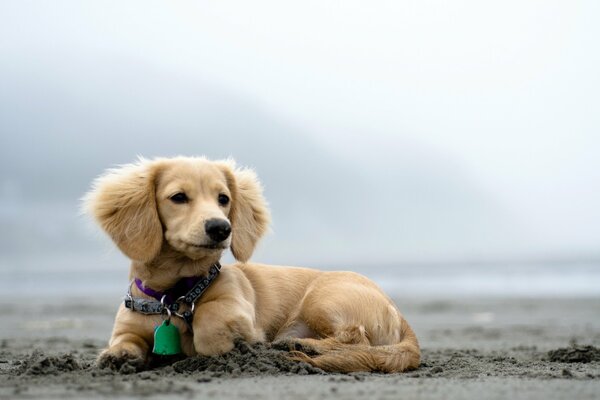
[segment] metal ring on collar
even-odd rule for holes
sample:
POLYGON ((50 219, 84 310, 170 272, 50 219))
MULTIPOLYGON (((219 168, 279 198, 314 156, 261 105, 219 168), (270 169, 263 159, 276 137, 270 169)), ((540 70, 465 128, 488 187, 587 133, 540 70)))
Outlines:
POLYGON ((172 314, 171 310, 167 307, 163 307, 162 311, 161 312, 161 316, 163 320, 170 320, 172 315, 172 314), (166 314, 166 319, 165 317, 166 314))
POLYGON ((167 320, 170 321, 172 314, 171 310, 170 310, 169 306, 166 306, 164 302, 166 295, 163 295, 160 301, 161 305, 162 305, 161 316, 163 316, 163 320, 167 320), (166 311, 167 318, 164 318, 165 312, 166 311))
MULTIPOLYGON (((182 305, 189 305, 185 300, 185 296, 181 296, 173 303, 178 305, 177 310, 173 312, 175 315, 181 318, 185 319, 184 316, 183 312, 179 312, 184 309, 182 305)), ((194 313, 195 309, 195 303, 194 301, 191 305, 190 310, 192 314, 194 313)))

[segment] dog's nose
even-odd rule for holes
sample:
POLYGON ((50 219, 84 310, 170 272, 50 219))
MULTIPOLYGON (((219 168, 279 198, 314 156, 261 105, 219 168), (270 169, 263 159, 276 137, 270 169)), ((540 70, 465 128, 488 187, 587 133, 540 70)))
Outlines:
POLYGON ((223 219, 208 219, 205 224, 205 231, 212 240, 216 242, 221 242, 228 238, 231 232, 231 226, 229 222, 223 219))

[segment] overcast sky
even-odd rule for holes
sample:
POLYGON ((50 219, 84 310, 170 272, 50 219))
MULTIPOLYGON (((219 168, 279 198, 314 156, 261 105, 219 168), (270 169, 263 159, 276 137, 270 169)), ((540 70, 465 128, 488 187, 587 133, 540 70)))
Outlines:
POLYGON ((91 178, 113 163, 132 161, 136 155, 206 154, 217 157, 230 155, 259 169, 274 209, 275 229, 262 252, 276 261, 328 259, 342 261, 375 253, 381 260, 414 259, 587 256, 600 254, 600 27, 599 1, 418 1, 322 1, 284 2, 149 1, 53 2, 8 1, 0 3, 0 206, 5 223, 17 224, 16 192, 43 201, 61 194, 71 200, 84 192, 91 178), (324 235, 316 242, 308 236, 317 229, 324 235), (307 243, 315 249, 313 257, 304 255, 307 243))

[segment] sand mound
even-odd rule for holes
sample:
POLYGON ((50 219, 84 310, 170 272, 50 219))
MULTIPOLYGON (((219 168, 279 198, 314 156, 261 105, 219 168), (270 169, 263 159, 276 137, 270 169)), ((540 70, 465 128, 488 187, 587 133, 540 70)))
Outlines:
POLYGON ((179 373, 188 373, 202 371, 208 371, 214 376, 219 376, 225 374, 230 376, 243 375, 275 375, 283 373, 304 375, 315 374, 324 374, 325 372, 308 364, 290 360, 285 356, 288 353, 273 349, 264 344, 258 344, 250 345, 244 342, 238 342, 233 350, 226 354, 220 356, 206 357, 192 357, 174 363, 172 366, 175 371, 179 373))
POLYGON ((549 351, 548 354, 549 360, 553 362, 574 363, 588 363, 596 361, 600 361, 600 349, 590 345, 586 346, 575 346, 567 348, 561 348, 549 351))
POLYGON ((80 370, 87 368, 87 365, 83 365, 75 359, 72 354, 65 354, 54 356, 48 356, 38 351, 37 351, 21 362, 18 369, 18 374, 29 375, 55 375, 60 373, 69 372, 80 370))

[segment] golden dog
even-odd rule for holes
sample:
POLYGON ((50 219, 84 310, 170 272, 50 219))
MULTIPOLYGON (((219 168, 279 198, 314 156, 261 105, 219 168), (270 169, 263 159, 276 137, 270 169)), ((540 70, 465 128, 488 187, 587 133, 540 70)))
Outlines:
MULTIPOLYGON (((130 279, 139 279, 143 286, 158 291, 169 289, 184 277, 204 276, 219 260, 224 250, 230 248, 238 263, 222 267, 219 275, 195 303, 191 324, 174 317, 173 324, 179 328, 182 353, 188 356, 197 354, 207 356, 225 353, 232 350, 237 339, 253 342, 273 341, 293 352, 289 355, 327 371, 347 372, 358 371, 398 372, 419 367, 420 349, 415 335, 394 304, 371 280, 352 272, 323 272, 312 269, 270 266, 247 262, 258 241, 268 228, 270 217, 260 184, 252 170, 236 168, 232 161, 210 161, 204 158, 178 157, 144 160, 108 171, 96 180, 92 189, 85 199, 85 207, 126 256, 131 258, 130 279)), ((117 315, 109 347, 99 355, 99 366, 118 366, 127 363, 140 367, 146 363, 154 341, 154 330, 164 316, 151 316, 136 312, 121 305, 117 315)), ((131 285, 131 297, 150 298, 137 285, 131 285)))

